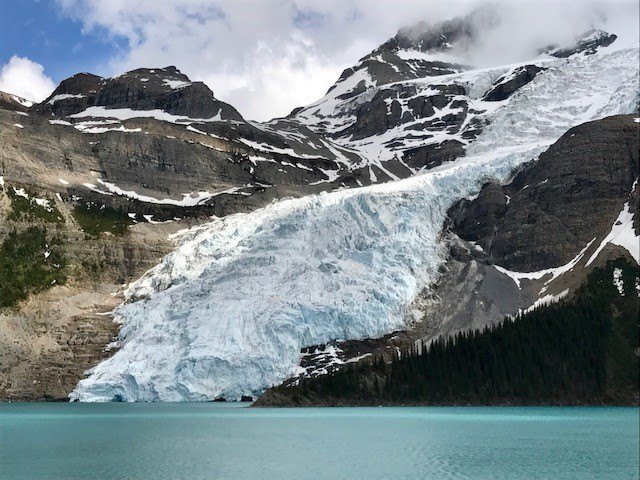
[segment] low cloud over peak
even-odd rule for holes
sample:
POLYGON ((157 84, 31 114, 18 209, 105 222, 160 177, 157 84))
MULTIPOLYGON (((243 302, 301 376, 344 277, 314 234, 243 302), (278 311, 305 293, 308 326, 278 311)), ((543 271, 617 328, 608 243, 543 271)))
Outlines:
POLYGON ((490 30, 477 25, 482 34, 478 42, 465 50, 469 63, 480 66, 524 60, 542 46, 553 43, 566 43, 578 34, 592 27, 611 27, 624 38, 637 35, 637 0, 579 0, 570 2, 502 0, 490 3, 473 0, 454 3, 441 0, 326 0, 322 2, 303 0, 175 0, 168 1, 140 0, 133 2, 122 0, 57 0, 64 13, 83 22, 86 33, 124 37, 129 48, 111 61, 107 73, 117 73, 137 67, 175 64, 192 79, 205 81, 219 98, 232 104, 246 117, 261 120, 286 114, 294 107, 307 104, 319 98, 337 78, 340 72, 396 33, 399 28, 424 20, 429 24, 467 14, 475 9, 488 6, 497 23, 490 30))

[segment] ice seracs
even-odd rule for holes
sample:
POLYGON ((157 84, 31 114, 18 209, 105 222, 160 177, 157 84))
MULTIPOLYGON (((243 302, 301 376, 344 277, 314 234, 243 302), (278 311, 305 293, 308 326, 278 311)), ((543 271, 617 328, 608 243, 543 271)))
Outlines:
MULTIPOLYGON (((439 237, 447 210, 457 199, 475 194, 487 178, 506 179, 515 168, 536 157, 573 125, 608 115, 633 112, 637 108, 638 48, 547 62, 547 70, 484 116, 490 124, 467 149, 467 156, 403 181, 277 202, 253 213, 233 215, 182 234, 178 248, 127 290, 129 301, 114 311, 122 326, 117 353, 91 370, 89 377, 80 382, 70 398, 86 401, 198 401, 254 395, 297 372, 301 347, 342 339, 375 337, 406 326, 409 307, 417 291, 438 279, 438 268, 446 256, 439 237)), ((485 82, 487 71, 460 74, 466 83, 485 82)))

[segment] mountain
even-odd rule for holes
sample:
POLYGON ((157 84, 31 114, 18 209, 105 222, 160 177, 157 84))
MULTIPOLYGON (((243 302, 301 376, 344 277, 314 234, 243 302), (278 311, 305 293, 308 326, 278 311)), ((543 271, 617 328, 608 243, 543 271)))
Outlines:
MULTIPOLYGON (((323 388, 330 387, 321 380, 298 387, 299 378, 288 379, 283 388, 273 388, 260 398, 259 404, 279 406, 301 404, 375 404, 379 402, 468 403, 472 400, 453 391, 447 401, 427 395, 391 398, 371 392, 371 365, 381 358, 388 362, 396 349, 412 349, 419 338, 428 345, 435 340, 455 337, 471 329, 483 330, 503 320, 563 299, 569 304, 582 305, 578 292, 590 275, 603 276, 592 273, 611 259, 625 258, 626 298, 619 299, 633 312, 640 302, 635 280, 640 277, 639 261, 640 229, 636 209, 639 202, 638 174, 640 145, 636 115, 609 117, 572 128, 534 161, 527 164, 506 184, 485 183, 475 198, 459 200, 449 209, 441 237, 448 250, 445 262, 440 266, 439 281, 417 294, 412 307, 420 320, 409 327, 375 341, 331 342, 306 349, 304 378, 341 368, 355 358, 364 359, 362 378, 369 378, 367 386, 336 398, 323 388), (502 241, 517 243, 503 246, 502 241)), ((496 395, 494 402, 561 402, 561 397, 519 398, 496 395)), ((607 267, 608 288, 619 296, 611 268, 607 267)), ((626 338, 632 352, 637 342, 637 335, 626 338)), ((576 395, 573 402, 588 402, 587 398, 576 395)), ((490 401, 479 397, 474 402, 490 401)))
POLYGON ((11 110, 18 112, 25 112, 29 107, 33 105, 33 102, 17 96, 3 92, 0 92, 0 109, 11 110))
POLYGON ((110 79, 84 73, 65 80, 42 104, 0 107, 0 261, 0 292, 8 292, 0 312, 0 397, 11 399, 55 399, 104 400, 208 400, 259 395, 267 388, 298 375, 314 375, 385 349, 494 323, 545 298, 569 295, 605 257, 627 252, 607 239, 619 216, 629 239, 629 217, 637 222, 633 202, 624 210, 637 169, 630 132, 638 131, 633 116, 618 116, 638 111, 636 49, 618 49, 613 35, 587 32, 564 57, 554 45, 532 61, 479 70, 463 61, 465 45, 477 40, 477 16, 435 25, 419 24, 405 29, 345 71, 323 98, 282 118, 263 123, 248 121, 200 82, 193 82, 174 67, 135 70, 110 79), (568 264, 551 282, 540 271, 568 264), (588 194, 597 199, 599 215, 589 208, 588 194), (583 259, 601 248, 588 269, 583 259), (538 237, 545 231, 552 233, 549 246, 538 237), (573 168, 587 157, 593 160, 580 169, 573 168), (559 275, 577 264, 575 273, 559 275))
MULTIPOLYGON (((123 323, 118 353, 94 369, 88 379, 81 381, 71 397, 83 400, 208 400, 220 397, 231 399, 254 395, 300 371, 300 349, 333 341, 377 338, 412 325, 438 333, 437 326, 420 318, 439 307, 420 291, 440 292, 430 286, 453 277, 439 275, 449 255, 440 235, 449 209, 459 199, 476 194, 487 178, 508 179, 515 169, 536 158, 577 122, 637 109, 637 91, 628 87, 639 72, 630 60, 638 53, 631 49, 563 60, 545 60, 546 70, 484 117, 488 125, 467 149, 465 158, 404 181, 277 203, 249 215, 224 219, 185 235, 178 249, 127 290, 128 302, 116 310, 116 317, 123 323)), ((477 83, 490 90, 485 71, 458 74, 473 87, 477 83)), ((523 296, 518 307, 528 308, 539 298, 523 296)), ((505 274, 501 279, 517 293, 516 283, 505 274)), ((490 320, 497 321, 504 317, 501 311, 493 311, 490 320)), ((587 245, 576 243, 574 257, 587 245)), ((459 297, 450 295, 444 300, 458 303, 459 297)), ((498 79, 506 69, 502 68, 492 74, 498 79)), ((624 198, 619 197, 619 211, 623 210, 624 198)), ((606 220, 611 227, 615 217, 606 220)), ((630 116, 624 122, 634 123, 630 116)))
POLYGON ((497 325, 474 331, 462 331, 451 337, 440 337, 429 344, 418 344, 383 356, 369 357, 365 361, 332 370, 331 374, 299 379, 269 390, 253 405, 260 406, 410 405, 547 405, 638 404, 639 392, 638 377, 639 359, 635 351, 638 345, 637 322, 640 304, 637 290, 638 266, 623 259, 618 259, 592 271, 571 299, 537 307, 531 311, 507 318, 497 325))

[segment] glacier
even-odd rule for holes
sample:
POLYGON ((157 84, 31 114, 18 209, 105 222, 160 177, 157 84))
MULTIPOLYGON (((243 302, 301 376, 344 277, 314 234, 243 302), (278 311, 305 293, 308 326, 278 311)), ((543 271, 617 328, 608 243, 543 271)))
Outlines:
MULTIPOLYGON (((410 320, 409 307, 418 291, 438 280, 438 269, 447 255, 439 238, 448 208, 458 199, 476 194, 486 179, 507 180, 519 166, 533 159, 575 125, 614 114, 635 112, 638 107, 638 47, 617 50, 606 49, 593 55, 544 62, 545 71, 511 97, 484 114, 490 124, 468 148, 466 157, 408 179, 380 185, 279 201, 257 211, 226 217, 181 233, 178 248, 126 290, 127 301, 113 312, 121 327, 117 353, 91 369, 69 397, 76 401, 204 401, 219 398, 234 400, 244 395, 255 396, 299 371, 300 348, 333 340, 377 337, 406 326, 410 320)), ((480 96, 503 68, 465 72, 450 81, 463 81, 480 96)))

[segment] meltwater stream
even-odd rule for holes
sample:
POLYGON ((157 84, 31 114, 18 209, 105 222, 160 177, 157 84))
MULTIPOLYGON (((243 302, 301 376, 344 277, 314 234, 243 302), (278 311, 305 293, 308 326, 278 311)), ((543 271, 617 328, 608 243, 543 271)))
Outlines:
POLYGON ((246 404, 195 403, 187 404, 76 404, 0 404, 0 480, 248 480, 299 480, 336 479, 355 480, 540 479, 621 480, 638 478, 639 416, 637 408, 515 408, 499 407, 477 408, 400 408, 262 409, 244 408, 246 404))
MULTIPOLYGON (((444 259, 444 249, 438 238, 448 208, 458 199, 475 194, 487 178, 507 179, 513 169, 533 159, 575 125, 614 114, 634 112, 638 104, 638 48, 545 62, 546 70, 510 98, 486 113, 490 124, 468 149, 466 157, 424 174, 399 182, 278 202, 250 214, 234 215, 186 233, 177 249, 129 289, 130 302, 115 311, 122 324, 119 351, 93 369, 89 377, 81 381, 70 397, 83 401, 203 401, 217 398, 238 399, 243 395, 254 396, 295 373, 301 347, 334 340, 377 337, 405 326, 408 307, 419 290, 437 278, 437 269, 444 259)), ((449 81, 466 85, 471 93, 497 75, 495 71, 485 70, 450 76, 449 81)))

